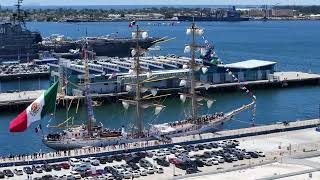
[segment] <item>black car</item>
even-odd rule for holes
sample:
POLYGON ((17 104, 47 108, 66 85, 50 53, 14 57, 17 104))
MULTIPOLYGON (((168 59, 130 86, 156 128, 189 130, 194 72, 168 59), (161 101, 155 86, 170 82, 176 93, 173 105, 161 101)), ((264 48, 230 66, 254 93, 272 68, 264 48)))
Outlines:
POLYGON ((62 168, 60 164, 53 164, 52 167, 55 171, 60 171, 62 168))
POLYGON ((24 167, 23 170, 25 173, 31 175, 29 174, 33 174, 33 171, 31 167, 24 167))
POLYGON ((4 179, 5 177, 5 176, 4 172, 0 171, 0 179, 4 179))
POLYGON ((253 158, 259 158, 259 155, 257 153, 253 152, 248 152, 249 155, 253 158))
POLYGON ((219 147, 218 144, 213 142, 214 143, 209 143, 209 145, 213 148, 218 148, 219 147))
POLYGON ((115 155, 114 157, 114 161, 115 160, 119 162, 122 161, 123 157, 122 155, 115 155))
POLYGON ((196 148, 197 146, 199 150, 204 150, 204 146, 201 144, 197 145, 196 148))
POLYGON ((9 169, 7 169, 3 171, 5 175, 5 176, 9 177, 13 177, 14 176, 13 172, 9 169))
POLYGON ((212 157, 212 153, 207 151, 203 153, 203 157, 206 158, 211 158, 212 157))
POLYGON ((139 159, 139 164, 140 166, 145 168, 150 167, 152 167, 152 165, 149 161, 145 159, 141 159, 140 161, 139 159))
POLYGON ((43 177, 42 175, 42 180, 52 180, 53 178, 53 176, 51 175, 44 175, 43 177))
POLYGON ((170 163, 164 159, 157 159, 156 161, 158 165, 166 167, 169 167, 170 165, 170 163))
POLYGON ((114 157, 112 156, 108 156, 107 158, 106 156, 106 160, 108 163, 112 163, 114 161, 114 157))
POLYGON ((134 170, 137 170, 141 168, 136 164, 137 163, 131 162, 127 164, 134 170))
POLYGON ((98 158, 100 164, 106 164, 107 162, 107 157, 102 157, 98 158))
POLYGON ((201 160, 197 159, 192 162, 197 165, 199 167, 204 167, 204 164, 201 160))
POLYGON ((52 166, 48 164, 45 164, 41 166, 44 171, 47 172, 51 172, 52 170, 52 166))
POLYGON ((190 161, 186 161, 186 162, 181 163, 175 166, 183 170, 185 170, 189 168, 193 168, 198 170, 197 166, 194 162, 190 161))
POLYGON ((127 163, 138 163, 142 158, 139 156, 134 155, 134 156, 131 157, 126 160, 127 163))
POLYGON ((193 174, 199 172, 197 171, 200 171, 195 168, 191 167, 186 169, 186 174, 193 174))

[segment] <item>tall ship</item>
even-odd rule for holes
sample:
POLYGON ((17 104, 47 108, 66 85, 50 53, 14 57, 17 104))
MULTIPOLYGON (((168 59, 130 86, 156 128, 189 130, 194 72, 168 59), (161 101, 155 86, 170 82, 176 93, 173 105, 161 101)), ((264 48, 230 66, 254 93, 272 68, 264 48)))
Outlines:
POLYGON ((235 6, 234 5, 232 9, 218 9, 209 15, 203 15, 201 12, 201 15, 195 15, 193 16, 189 15, 185 15, 177 16, 178 21, 191 21, 189 22, 196 21, 228 21, 232 22, 243 21, 248 21, 251 19, 247 17, 242 17, 240 12, 236 10, 235 6))
MULTIPOLYGON (((196 79, 196 73, 207 73, 207 66, 196 61, 196 53, 204 51, 206 47, 196 44, 196 36, 202 34, 204 30, 193 23, 191 27, 187 29, 187 34, 192 36, 192 42, 185 47, 185 52, 191 52, 191 59, 182 67, 189 71, 184 78, 181 78, 180 84, 182 91, 179 95, 187 111, 184 118, 178 121, 169 120, 173 117, 168 117, 167 123, 152 123, 146 126, 143 113, 146 108, 154 108, 154 113, 156 117, 165 110, 165 106, 156 102, 157 99, 166 97, 172 94, 168 94, 158 93, 158 89, 146 85, 149 83, 163 80, 163 78, 154 76, 151 70, 143 68, 139 57, 147 51, 139 45, 138 39, 145 37, 147 32, 142 30, 137 26, 133 33, 136 40, 136 46, 131 53, 134 58, 131 68, 128 73, 128 76, 132 77, 132 82, 126 83, 126 89, 128 92, 128 96, 120 101, 125 109, 134 108, 134 119, 131 127, 127 130, 124 128, 117 130, 107 128, 101 123, 96 122, 94 111, 94 105, 90 91, 90 80, 88 52, 87 48, 88 44, 86 40, 83 50, 84 78, 82 90, 85 98, 87 115, 86 119, 82 125, 75 125, 72 118, 68 118, 58 125, 47 124, 50 129, 59 128, 64 128, 59 132, 55 132, 44 135, 42 140, 45 145, 56 150, 63 150, 80 148, 88 146, 104 146, 152 140, 158 140, 170 143, 174 137, 217 131, 219 126, 241 112, 251 108, 255 103, 255 98, 251 102, 229 112, 218 112, 210 114, 200 114, 198 110, 199 106, 206 105, 208 109, 212 107, 214 100, 207 97, 202 97, 200 92, 196 88, 201 82, 196 79), (191 107, 186 101, 191 102, 191 107)), ((30 115, 34 111, 44 113, 43 110, 48 110, 49 108, 33 103, 27 109, 30 115)), ((10 123, 10 130, 15 131, 20 131, 23 124, 19 120, 15 120, 10 123)), ((64 86, 65 78, 62 72, 59 78, 60 89, 60 96, 64 95, 64 86)), ((56 104, 50 100, 47 100, 45 95, 45 100, 35 100, 39 102, 50 102, 56 104)), ((57 86, 57 81, 50 89, 57 86)), ((43 94, 52 94, 51 91, 43 94)), ((21 114, 16 119, 19 117, 23 117, 21 114)), ((51 95, 49 97, 56 97, 51 95)))
MULTIPOLYGON (((56 36, 54 35, 49 38, 43 38, 40 33, 28 30, 24 20, 26 13, 21 8, 23 0, 18 0, 16 13, 14 13, 11 22, 0 24, 0 60, 20 60, 24 61, 34 59, 39 57, 38 55, 39 51, 51 51, 56 53, 60 53, 59 56, 68 57, 72 58, 77 57, 78 53, 81 52, 82 44, 82 39, 77 39, 71 40, 65 39, 60 35, 56 36)), ((86 37, 88 40, 88 48, 96 53, 97 56, 122 57, 126 57, 130 56, 131 49, 135 47, 136 39, 129 37, 105 36, 99 37, 86 37)), ((148 48, 157 43, 164 40, 163 38, 146 37, 145 39, 139 39, 140 46, 144 48, 148 48)))

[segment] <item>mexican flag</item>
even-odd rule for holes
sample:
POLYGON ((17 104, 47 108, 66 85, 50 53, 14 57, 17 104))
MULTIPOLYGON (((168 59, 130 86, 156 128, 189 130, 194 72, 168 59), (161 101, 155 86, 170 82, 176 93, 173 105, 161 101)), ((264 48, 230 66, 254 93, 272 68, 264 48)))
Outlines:
POLYGON ((9 125, 10 132, 22 132, 26 130, 32 122, 38 121, 42 118, 49 112, 53 112, 55 107, 56 101, 57 90, 58 86, 58 82, 56 82, 38 98, 22 112, 14 119, 10 122, 10 127, 9 125))

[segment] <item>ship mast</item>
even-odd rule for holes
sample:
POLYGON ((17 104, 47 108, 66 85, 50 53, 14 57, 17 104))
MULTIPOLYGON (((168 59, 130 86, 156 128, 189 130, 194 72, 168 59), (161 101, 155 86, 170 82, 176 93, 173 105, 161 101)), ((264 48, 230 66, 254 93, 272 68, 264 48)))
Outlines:
POLYGON ((190 92, 192 103, 192 120, 194 120, 194 122, 197 118, 197 106, 196 93, 195 89, 196 85, 195 76, 195 69, 196 65, 195 58, 195 53, 197 46, 195 40, 195 33, 196 27, 194 22, 193 22, 191 27, 192 35, 192 40, 191 49, 192 53, 190 65, 191 67, 191 83, 190 92))
POLYGON ((85 85, 84 94, 86 99, 87 111, 87 118, 88 120, 87 129, 90 136, 92 129, 92 125, 95 120, 92 103, 92 97, 90 91, 90 78, 88 62, 89 60, 88 56, 88 52, 87 47, 88 43, 86 40, 83 50, 84 68, 85 73, 84 74, 84 87, 85 85))
POLYGON ((135 61, 135 65, 136 79, 135 83, 136 89, 136 95, 135 99, 136 103, 136 120, 135 124, 137 132, 139 133, 143 131, 143 120, 141 112, 141 84, 139 79, 140 73, 140 53, 139 38, 140 30, 139 32, 139 27, 140 26, 136 25, 136 36, 135 34, 136 42, 136 49, 135 47, 136 54, 134 57, 135 61))

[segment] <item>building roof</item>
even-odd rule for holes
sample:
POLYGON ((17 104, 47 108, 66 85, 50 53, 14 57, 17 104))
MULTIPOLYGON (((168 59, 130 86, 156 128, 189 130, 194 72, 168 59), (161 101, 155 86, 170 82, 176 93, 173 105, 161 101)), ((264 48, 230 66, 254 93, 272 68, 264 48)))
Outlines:
POLYGON ((250 69, 262 67, 276 64, 276 62, 269 61, 257 60, 245 60, 247 61, 243 61, 235 63, 228 64, 222 65, 217 65, 220 67, 231 68, 246 69, 250 69))

